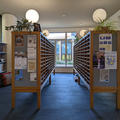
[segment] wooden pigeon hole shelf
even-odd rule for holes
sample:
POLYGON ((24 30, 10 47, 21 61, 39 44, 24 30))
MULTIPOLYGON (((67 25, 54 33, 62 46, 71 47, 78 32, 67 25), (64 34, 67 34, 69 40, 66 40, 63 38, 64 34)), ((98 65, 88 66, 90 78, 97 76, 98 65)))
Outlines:
MULTIPOLYGON (((90 106, 92 109, 94 105, 94 101, 93 99, 94 93, 99 92, 107 92, 116 93, 116 105, 117 109, 120 109, 120 32, 118 31, 104 32, 98 31, 100 32, 94 31, 92 31, 88 33, 77 42, 74 46, 74 67, 73 72, 75 75, 75 72, 79 75, 78 80, 79 78, 78 82, 80 85, 80 80, 82 80, 83 81, 90 91, 90 106), (106 70, 105 68, 103 69, 100 68, 100 69, 94 67, 94 64, 93 57, 96 52, 100 50, 100 44, 101 44, 99 40, 100 38, 100 36, 105 36, 107 35, 111 35, 112 43, 111 53, 112 52, 116 52, 116 68, 114 69, 108 69, 109 73, 109 77, 108 81, 101 81, 100 79, 100 75, 102 70, 106 70)), ((103 45, 102 45, 103 47, 105 46, 103 45)))
POLYGON ((55 75, 55 47, 42 33, 38 32, 12 32, 12 108, 15 108, 15 96, 16 92, 28 92, 37 93, 37 102, 38 110, 40 107, 41 95, 41 91, 47 82, 48 80, 50 85, 51 83, 51 75, 52 71, 55 75))

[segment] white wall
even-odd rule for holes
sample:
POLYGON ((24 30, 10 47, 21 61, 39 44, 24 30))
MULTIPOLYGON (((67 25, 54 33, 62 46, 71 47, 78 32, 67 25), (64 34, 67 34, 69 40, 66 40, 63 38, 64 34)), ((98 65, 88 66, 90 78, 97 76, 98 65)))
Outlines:
POLYGON ((7 43, 7 71, 10 72, 11 72, 11 39, 12 39, 11 35, 11 31, 9 31, 5 30, 5 26, 17 25, 16 24, 17 19, 14 15, 8 14, 3 14, 2 17, 2 42, 7 43))
POLYGON ((67 27, 63 28, 42 28, 42 30, 46 29, 50 32, 79 32, 84 29, 85 30, 90 30, 94 28, 92 27, 71 27, 65 28, 67 27))
POLYGON ((112 21, 115 26, 116 31, 117 30, 120 30, 120 10, 119 10, 109 18, 108 21, 112 21))
POLYGON ((55 70, 56 73, 73 73, 73 67, 56 67, 55 70))

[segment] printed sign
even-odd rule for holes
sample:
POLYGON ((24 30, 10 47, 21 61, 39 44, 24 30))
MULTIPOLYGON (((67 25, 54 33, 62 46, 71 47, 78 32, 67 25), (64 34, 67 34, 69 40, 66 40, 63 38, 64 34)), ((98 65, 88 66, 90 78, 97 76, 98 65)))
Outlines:
POLYGON ((37 79, 36 73, 30 73, 30 81, 36 81, 37 79))
POLYGON ((36 60, 28 60, 28 72, 36 72, 36 60))
POLYGON ((117 67, 117 52, 116 51, 112 51, 110 52, 105 52, 105 69, 116 69, 117 67))
POLYGON ((112 51, 112 34, 100 34, 99 37, 99 50, 102 51, 112 51))
POLYGON ((100 82, 109 82, 109 70, 102 69, 101 71, 100 69, 100 82))

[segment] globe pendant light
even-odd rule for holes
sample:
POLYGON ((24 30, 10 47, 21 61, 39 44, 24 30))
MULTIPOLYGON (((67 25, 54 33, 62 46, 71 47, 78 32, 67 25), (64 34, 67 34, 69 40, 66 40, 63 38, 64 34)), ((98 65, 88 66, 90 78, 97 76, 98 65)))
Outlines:
POLYGON ((93 20, 97 23, 101 22, 101 19, 102 21, 106 19, 107 15, 106 11, 103 9, 96 9, 93 13, 93 20))
POLYGON ((36 10, 32 9, 30 9, 26 12, 25 16, 28 21, 33 23, 37 23, 39 20, 39 14, 36 10))

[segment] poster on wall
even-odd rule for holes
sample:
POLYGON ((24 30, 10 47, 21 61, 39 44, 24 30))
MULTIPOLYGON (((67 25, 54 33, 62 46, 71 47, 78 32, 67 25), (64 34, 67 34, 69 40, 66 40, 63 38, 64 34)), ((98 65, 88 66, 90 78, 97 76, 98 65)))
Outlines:
POLYGON ((27 60, 26 56, 24 52, 15 52, 15 69, 27 69, 27 60))
POLYGON ((29 48, 28 47, 27 52, 28 59, 36 59, 36 48, 29 48))
POLYGON ((103 69, 105 68, 105 55, 104 57, 105 53, 101 51, 99 52, 97 52, 93 54, 93 66, 94 68, 103 69))
POLYGON ((28 72, 36 72, 36 60, 28 60, 28 72))
POLYGON ((99 51, 112 51, 112 34, 100 34, 99 37, 99 51))
POLYGON ((23 80, 23 70, 16 70, 15 73, 15 80, 23 80))
POLYGON ((117 67, 117 52, 116 51, 112 51, 110 52, 105 52, 105 69, 116 69, 117 67))
POLYGON ((18 47, 23 47, 24 46, 24 42, 23 35, 16 35, 15 40, 15 46, 18 47))
POLYGON ((27 35, 28 47, 36 47, 36 36, 34 35, 29 35, 28 37, 27 35))
POLYGON ((109 70, 102 69, 101 71, 100 69, 100 82, 109 82, 109 70))
POLYGON ((30 73, 30 81, 36 81, 37 79, 36 73, 30 73))

